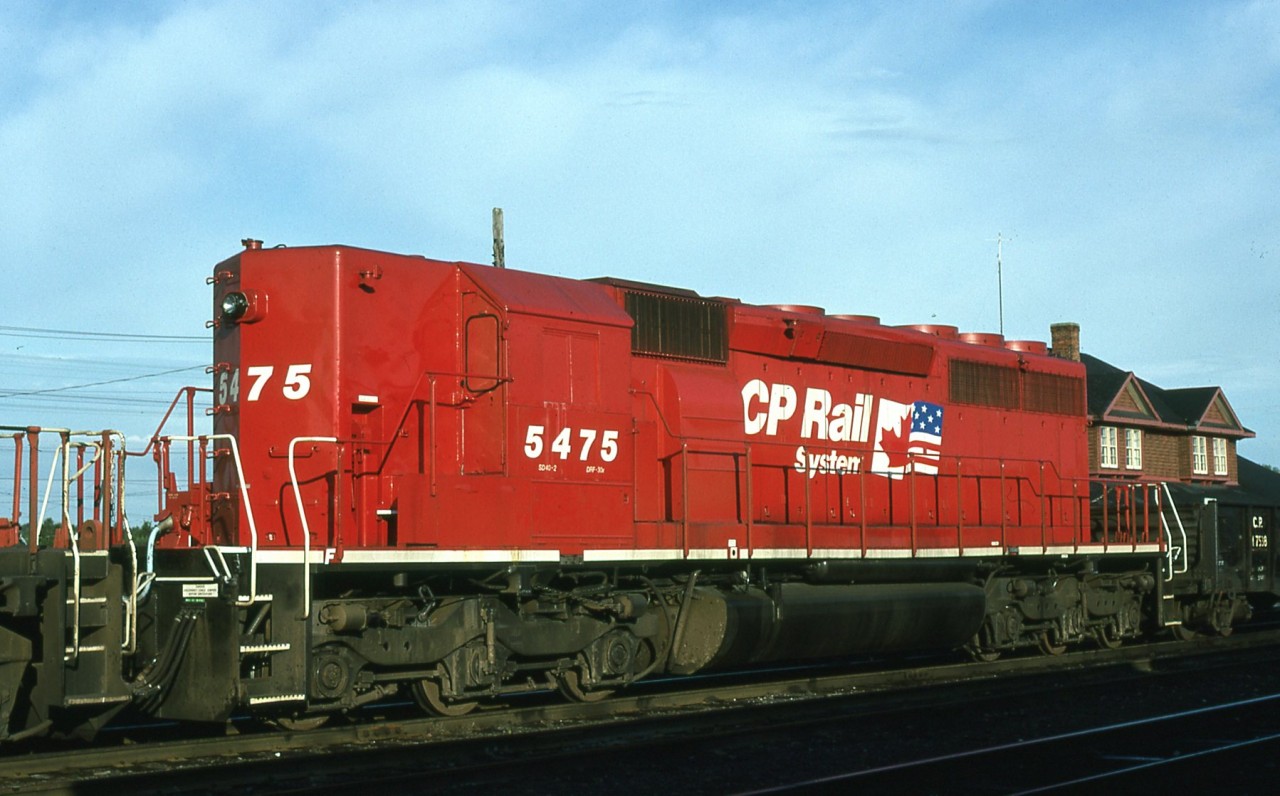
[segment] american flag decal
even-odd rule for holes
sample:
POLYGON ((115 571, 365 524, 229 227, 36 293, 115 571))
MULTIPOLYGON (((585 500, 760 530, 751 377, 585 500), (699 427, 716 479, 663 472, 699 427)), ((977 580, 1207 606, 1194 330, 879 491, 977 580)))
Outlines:
POLYGON ((943 422, 943 406, 921 400, 912 404, 911 427, 908 438, 909 467, 918 473, 937 474, 942 440, 943 422))
POLYGON ((906 404, 881 397, 878 406, 871 469, 872 473, 897 480, 912 472, 933 475, 938 474, 942 439, 944 408, 938 404, 922 401, 906 404))

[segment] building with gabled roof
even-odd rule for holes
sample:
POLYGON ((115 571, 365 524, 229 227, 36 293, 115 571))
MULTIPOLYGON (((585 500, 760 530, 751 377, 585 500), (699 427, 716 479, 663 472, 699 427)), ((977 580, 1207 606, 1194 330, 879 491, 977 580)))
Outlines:
POLYGON ((1090 471, 1095 477, 1145 479, 1191 483, 1234 485, 1240 482, 1237 441, 1255 436, 1254 432, 1243 426, 1220 387, 1164 389, 1091 355, 1080 353, 1078 324, 1055 324, 1051 329, 1054 355, 1081 361, 1086 368, 1090 471))

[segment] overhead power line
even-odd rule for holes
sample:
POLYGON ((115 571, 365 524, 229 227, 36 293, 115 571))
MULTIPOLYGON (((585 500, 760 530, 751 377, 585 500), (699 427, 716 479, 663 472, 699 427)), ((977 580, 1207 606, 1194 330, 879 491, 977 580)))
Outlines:
POLYGON ((53 393, 111 384, 134 381, 172 374, 187 371, 204 369, 205 365, 196 365, 152 373, 81 384, 34 390, 0 392, 0 398, 36 395, 53 393))
POLYGON ((192 342, 209 343, 209 336, 158 335, 70 330, 0 325, 0 336, 48 339, 79 340, 104 340, 146 342, 192 342))

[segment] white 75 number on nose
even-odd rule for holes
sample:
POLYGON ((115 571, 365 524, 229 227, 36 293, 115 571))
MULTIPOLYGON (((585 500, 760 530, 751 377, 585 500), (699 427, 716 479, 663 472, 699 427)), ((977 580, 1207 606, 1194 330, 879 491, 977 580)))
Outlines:
MULTIPOLYGON (((311 382, 309 376, 312 369, 312 364, 292 364, 287 366, 282 389, 283 396, 290 400, 300 400, 309 393, 311 382)), ((246 368, 245 373, 252 381, 245 399, 250 402, 259 400, 274 373, 275 366, 251 366, 246 368)))

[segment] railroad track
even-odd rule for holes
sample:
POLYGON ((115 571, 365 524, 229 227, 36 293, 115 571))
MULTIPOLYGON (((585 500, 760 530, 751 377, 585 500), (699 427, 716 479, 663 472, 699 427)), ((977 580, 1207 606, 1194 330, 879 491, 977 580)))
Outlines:
POLYGON ((428 776, 435 790, 462 792, 477 781, 528 778, 531 761, 545 771, 559 764, 579 773, 585 760, 598 767, 620 770, 624 759, 671 760, 669 748, 688 752, 692 738, 699 743, 774 737, 799 729, 887 719, 913 711, 935 712, 942 705, 1030 699, 1069 680, 1077 690, 1093 683, 1112 684, 1275 657, 1280 630, 1227 639, 1207 639, 1200 643, 1152 644, 1056 657, 1031 657, 986 664, 932 663, 878 671, 804 671, 746 683, 734 677, 704 679, 695 689, 660 683, 637 687, 623 696, 595 704, 567 704, 549 698, 451 719, 418 718, 394 707, 369 721, 308 732, 241 733, 224 737, 11 756, 0 760, 0 793, 49 793, 138 792, 152 790, 234 793, 267 786, 278 792, 318 792, 343 782, 420 783, 428 776))
POLYGON ((978 790, 1007 794, 1074 792, 1087 787, 1111 788, 1134 786, 1144 790, 1172 788, 1199 780, 1206 771, 1219 788, 1225 775, 1230 784, 1264 786, 1268 793, 1275 788, 1276 768, 1261 750, 1280 748, 1280 690, 1260 696, 1223 702, 1126 721, 1110 722, 1059 734, 1013 741, 821 776, 787 780, 767 787, 738 792, 737 796, 763 796, 780 793, 826 792, 839 786, 875 792, 954 793, 958 783, 973 782, 978 790), (1242 781, 1236 777, 1253 767, 1257 775, 1242 781))

